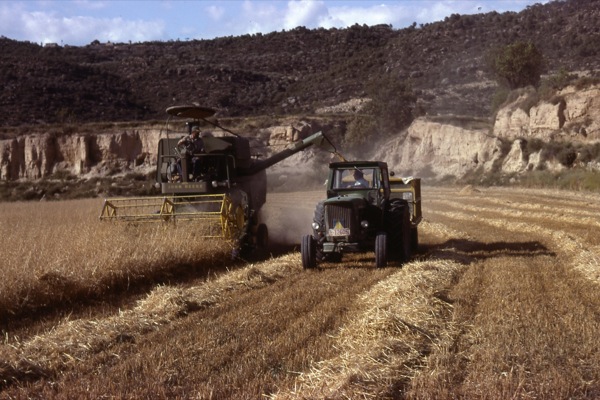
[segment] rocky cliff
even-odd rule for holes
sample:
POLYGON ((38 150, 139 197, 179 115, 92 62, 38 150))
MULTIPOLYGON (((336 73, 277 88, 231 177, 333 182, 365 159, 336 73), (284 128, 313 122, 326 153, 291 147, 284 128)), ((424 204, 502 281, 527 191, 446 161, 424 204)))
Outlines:
POLYGON ((536 95, 533 89, 526 90, 514 101, 508 104, 498 112, 494 126, 494 136, 510 139, 533 137, 544 140, 550 140, 565 139, 583 141, 595 141, 600 139, 600 86, 596 85, 581 89, 570 86, 560 91, 548 100, 542 100, 533 105, 528 111, 525 107, 532 101, 530 99, 536 95))
MULTIPOLYGON (((486 128, 460 127, 461 121, 439 122, 425 118, 416 119, 403 136, 392 140, 375 153, 374 158, 386 160, 392 168, 403 174, 414 174, 422 177, 441 178, 448 176, 460 178, 473 171, 483 172, 520 173, 532 170, 556 170, 566 167, 551 154, 544 154, 544 144, 554 143, 558 146, 571 146, 573 142, 585 147, 600 141, 600 85, 595 85, 582 89, 567 87, 548 100, 538 100, 529 109, 525 108, 536 94, 533 89, 526 91, 500 109, 493 124, 486 128), (537 148, 534 152, 526 144, 533 140, 539 141, 537 148)), ((587 160, 585 166, 597 169, 598 162, 587 160)), ((575 152, 572 163, 576 164, 580 154, 575 152)))
MULTIPOLYGON (((539 145, 533 151, 527 142, 535 139, 543 143, 558 142, 574 142, 591 144, 600 141, 600 85, 583 88, 568 87, 549 100, 541 100, 526 109, 525 104, 531 104, 532 92, 525 91, 513 101, 505 105, 498 113, 493 124, 456 117, 416 119, 409 128, 371 154, 357 154, 356 158, 372 158, 384 160, 401 175, 417 175, 424 178, 437 179, 451 176, 459 179, 472 172, 485 173, 496 172, 519 173, 535 169, 561 169, 560 161, 543 154, 543 146, 539 145)), ((62 172, 83 178, 112 175, 134 171, 148 173, 155 167, 157 143, 163 134, 159 127, 149 126, 145 128, 101 131, 97 133, 62 135, 48 133, 22 136, 18 138, 0 141, 0 181, 34 180, 62 172)), ((286 145, 319 130, 328 131, 327 123, 316 124, 299 118, 289 118, 280 125, 261 129, 257 137, 270 148, 264 155, 282 149, 286 145)), ((328 161, 326 154, 315 157, 318 151, 300 152, 269 170, 278 179, 286 179, 303 171, 311 171, 315 176, 328 161)))
POLYGON ((391 169, 403 175, 414 175, 426 178, 437 178, 449 175, 459 177, 474 169, 481 168, 485 171, 491 170, 493 163, 501 154, 500 148, 501 144, 497 138, 490 136, 487 129, 469 129, 420 118, 414 121, 408 129, 405 137, 400 139, 394 139, 383 146, 381 150, 375 153, 374 158, 387 161, 391 169))
POLYGON ((153 167, 156 162, 156 150, 161 134, 159 129, 148 128, 144 129, 104 132, 96 134, 75 134, 67 136, 59 136, 49 133, 30 135, 8 140, 0 140, 0 180, 15 180, 22 179, 33 180, 48 176, 58 172, 67 172, 76 176, 88 177, 94 175, 108 175, 117 170, 145 170, 153 167))

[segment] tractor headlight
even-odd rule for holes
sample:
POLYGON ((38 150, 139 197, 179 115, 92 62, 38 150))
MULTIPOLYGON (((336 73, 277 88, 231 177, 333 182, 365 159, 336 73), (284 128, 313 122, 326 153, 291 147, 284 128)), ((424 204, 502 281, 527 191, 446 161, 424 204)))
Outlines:
POLYGON ((312 223, 312 228, 317 231, 321 228, 320 227, 319 223, 315 222, 312 223))
POLYGON ((362 228, 366 228, 365 229, 369 227, 369 222, 366 220, 362 220, 360 224, 362 228))

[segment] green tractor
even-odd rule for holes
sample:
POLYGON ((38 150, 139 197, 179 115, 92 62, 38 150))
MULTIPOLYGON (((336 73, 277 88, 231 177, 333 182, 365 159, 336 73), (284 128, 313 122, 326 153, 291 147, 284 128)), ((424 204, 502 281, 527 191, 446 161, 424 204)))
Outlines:
POLYGON ((327 184, 327 199, 317 204, 312 225, 313 233, 302 237, 301 246, 302 263, 305 269, 315 268, 320 261, 340 262, 344 253, 375 251, 375 263, 378 268, 385 267, 391 258, 405 263, 418 248, 418 225, 421 219, 420 179, 410 178, 393 178, 393 173, 389 174, 386 162, 371 161, 331 162, 327 184))

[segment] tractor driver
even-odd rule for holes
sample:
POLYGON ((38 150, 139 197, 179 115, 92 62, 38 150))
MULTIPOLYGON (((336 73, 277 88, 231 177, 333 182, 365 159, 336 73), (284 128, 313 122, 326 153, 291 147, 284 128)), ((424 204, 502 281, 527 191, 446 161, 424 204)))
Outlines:
POLYGON ((353 177, 355 181, 352 185, 352 187, 359 188, 367 188, 370 186, 369 185, 368 181, 364 179, 364 175, 363 172, 358 169, 354 169, 353 177))
POLYGON ((191 172, 194 177, 199 173, 200 163, 200 159, 198 156, 194 156, 195 154, 200 153, 204 151, 204 144, 202 139, 200 136, 200 131, 198 127, 194 127, 189 135, 182 138, 178 141, 178 146, 185 146, 188 152, 190 152, 192 157, 191 160, 191 172))

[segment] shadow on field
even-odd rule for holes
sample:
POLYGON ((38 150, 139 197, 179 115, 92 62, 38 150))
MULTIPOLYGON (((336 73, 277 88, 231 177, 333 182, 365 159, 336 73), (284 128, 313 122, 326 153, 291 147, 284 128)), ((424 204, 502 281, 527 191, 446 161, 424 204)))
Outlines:
POLYGON ((194 264, 174 264, 137 274, 131 272, 84 285, 68 277, 54 272, 46 273, 37 280, 35 285, 24 290, 16 296, 22 300, 17 304, 0 307, 0 333, 8 332, 22 336, 28 336, 28 331, 42 329, 46 326, 52 326, 56 321, 64 318, 75 319, 83 317, 88 318, 92 315, 96 318, 113 313, 124 308, 133 306, 137 300, 144 297, 158 285, 195 285, 197 281, 215 277, 232 270, 245 267, 249 263, 261 262, 294 251, 299 251, 299 246, 276 243, 270 243, 268 249, 256 250, 237 259, 226 258, 212 261, 207 265, 205 261, 194 264))
POLYGON ((286 243, 277 241, 270 237, 270 241, 267 249, 256 249, 251 253, 247 255, 242 256, 242 261, 250 262, 252 263, 265 261, 271 258, 275 258, 287 254, 295 252, 300 252, 300 243, 286 243))
POLYGON ((421 252, 434 255, 438 258, 452 260, 464 264, 468 264, 476 260, 486 259, 500 257, 529 257, 548 256, 555 257, 556 253, 550 250, 541 243, 537 241, 517 242, 493 242, 489 243, 459 239, 451 239, 443 243, 433 245, 421 244, 421 252))
POLYGON ((204 279, 242 264, 238 261, 225 260, 211 266, 175 264, 139 275, 129 274, 117 277, 111 277, 94 283, 90 286, 84 285, 58 273, 47 273, 40 277, 34 286, 27 288, 26 292, 17 295, 24 300, 19 304, 15 304, 0 311, 0 331, 11 332, 18 330, 25 330, 29 327, 38 323, 43 325, 65 317, 75 319, 82 316, 99 315, 112 312, 132 304, 137 300, 145 295, 158 285, 177 284, 196 279, 204 279))

